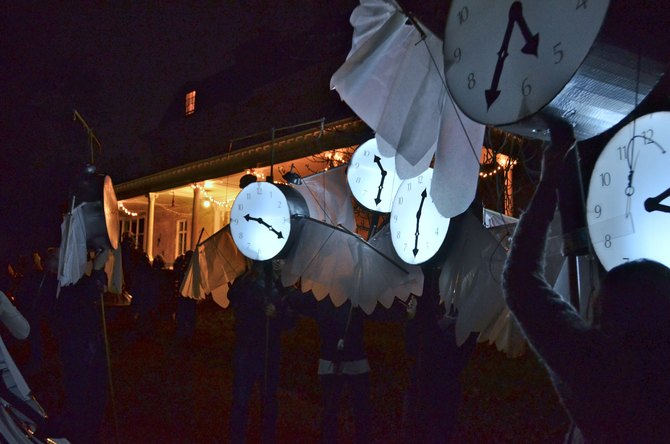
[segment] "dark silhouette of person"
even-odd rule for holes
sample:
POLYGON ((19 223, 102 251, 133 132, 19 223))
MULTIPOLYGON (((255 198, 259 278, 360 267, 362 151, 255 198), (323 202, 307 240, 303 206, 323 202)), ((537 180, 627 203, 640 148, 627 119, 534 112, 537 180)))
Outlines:
POLYGON ((461 346, 457 345, 455 329, 457 312, 453 306, 447 311, 441 302, 438 291, 439 267, 432 265, 423 265, 424 283, 422 296, 417 299, 416 313, 413 319, 407 320, 405 335, 407 353, 413 362, 410 368, 410 381, 405 397, 405 415, 403 419, 403 442, 408 443, 420 442, 426 444, 449 443, 456 430, 458 411, 462 401, 462 389, 459 377, 466 366, 476 345, 476 335, 472 333, 461 346))
POLYGON ((176 332, 177 349, 182 352, 186 351, 192 342, 195 333, 197 313, 197 300, 189 297, 182 296, 180 292, 180 288, 193 254, 193 250, 188 250, 186 253, 175 260, 174 268, 175 284, 176 306, 175 310, 176 332))
POLYGON ((63 411, 56 421, 57 426, 72 443, 92 444, 101 442, 100 430, 105 413, 108 386, 106 353, 102 325, 101 307, 102 297, 107 285, 107 277, 103 268, 110 250, 104 250, 96 255, 92 261, 90 275, 85 275, 74 284, 61 287, 56 304, 56 336, 58 340, 60 358, 62 365, 62 380, 65 397, 63 411))
POLYGON ((272 265, 266 262, 254 261, 248 271, 236 279, 229 291, 228 295, 235 318, 234 330, 235 338, 233 360, 233 396, 230 423, 231 443, 246 443, 247 435, 249 404, 253 387, 258 383, 260 387, 262 410, 261 438, 263 443, 276 443, 276 425, 278 414, 278 405, 276 394, 279 382, 280 368, 280 345, 281 333, 295 324, 295 318, 285 302, 286 291, 279 281, 278 269, 272 270, 272 265))
POLYGON ((370 367, 365 350, 364 341, 364 327, 365 315, 359 307, 354 307, 349 300, 337 308, 329 297, 317 302, 312 292, 306 293, 295 293, 289 296, 290 305, 300 313, 314 318, 318 326, 320 341, 318 372, 322 394, 321 441, 325 443, 338 443, 338 418, 341 400, 345 387, 349 390, 353 412, 355 430, 354 443, 369 443, 371 438, 371 394, 370 367))
POLYGON ((557 207, 557 185, 562 179, 565 154, 574 143, 572 138, 557 139, 544 152, 540 182, 526 211, 520 218, 503 274, 503 287, 507 302, 534 351, 546 367, 562 403, 573 422, 565 442, 618 443, 661 443, 670 440, 670 310, 670 269, 660 263, 644 259, 627 262, 613 268, 603 276, 597 300, 593 325, 586 322, 573 307, 554 291, 544 276, 544 249, 548 228, 557 207))

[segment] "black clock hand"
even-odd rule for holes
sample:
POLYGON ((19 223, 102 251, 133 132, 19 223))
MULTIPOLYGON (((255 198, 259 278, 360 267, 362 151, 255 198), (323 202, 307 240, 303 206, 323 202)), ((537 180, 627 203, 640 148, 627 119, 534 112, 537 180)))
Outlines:
POLYGON ((644 207, 647 212, 658 211, 663 212, 670 213, 670 206, 659 203, 666 198, 670 196, 670 188, 669 188, 663 192, 655 197, 651 197, 645 200, 644 207))
POLYGON ((521 50, 523 53, 537 56, 537 50, 539 43, 539 32, 533 35, 528 26, 523 16, 522 6, 521 2, 517 1, 510 6, 507 25, 499 53, 490 88, 484 91, 488 110, 501 93, 498 87, 505 60, 509 56, 508 48, 511 36, 515 23, 518 23, 521 31, 526 43, 521 50))
POLYGON ((425 188, 421 194, 421 201, 418 210, 416 214, 416 220, 415 241, 415 245, 413 250, 414 257, 416 257, 418 253, 418 247, 419 231, 419 227, 422 210, 423 205, 425 200, 427 196, 427 192, 425 188))
POLYGON ((255 221, 262 225, 266 226, 270 231, 276 234, 278 239, 282 239, 283 235, 281 231, 278 231, 271 226, 271 225, 266 222, 260 217, 257 218, 255 217, 250 216, 250 214, 247 214, 244 216, 245 220, 250 221, 250 220, 255 221))
POLYGON ((381 202, 381 198, 380 197, 382 192, 385 179, 387 172, 383 167, 381 163, 381 159, 379 156, 375 155, 374 157, 374 161, 378 166, 380 170, 381 174, 381 178, 380 183, 378 187, 378 193, 376 199, 375 197, 375 202, 377 205, 381 202))

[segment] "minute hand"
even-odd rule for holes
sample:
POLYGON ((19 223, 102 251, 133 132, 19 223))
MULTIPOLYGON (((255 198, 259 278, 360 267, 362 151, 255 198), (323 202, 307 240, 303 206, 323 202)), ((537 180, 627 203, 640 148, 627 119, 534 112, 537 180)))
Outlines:
POLYGON ((276 234, 278 239, 284 238, 282 232, 275 229, 269 224, 266 222, 260 217, 257 218, 255 217, 250 216, 250 214, 247 214, 244 216, 245 220, 250 221, 250 220, 255 221, 262 225, 266 226, 270 231, 276 234))
POLYGON ((422 212, 422 208, 425 200, 427 196, 427 192, 425 188, 421 194, 421 201, 418 210, 416 214, 416 218, 415 241, 415 245, 412 251, 415 258, 418 253, 418 241, 420 232, 419 231, 420 220, 422 212))
POLYGON ((518 23, 526 44, 520 49, 523 53, 537 56, 537 51, 539 43, 539 33, 532 34, 523 16, 522 3, 516 0, 510 7, 508 15, 508 21, 496 64, 490 88, 484 91, 488 110, 501 93, 498 87, 503 68, 505 61, 509 54, 508 49, 512 31, 515 23, 518 23))

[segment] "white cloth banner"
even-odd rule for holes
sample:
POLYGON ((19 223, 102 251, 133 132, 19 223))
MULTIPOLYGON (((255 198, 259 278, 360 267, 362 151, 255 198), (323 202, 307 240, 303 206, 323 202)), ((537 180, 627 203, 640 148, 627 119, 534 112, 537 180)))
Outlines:
POLYGON ((358 116, 377 132, 377 137, 386 143, 380 143, 380 152, 387 156, 396 155, 397 174, 404 179, 414 177, 427 168, 435 154, 435 173, 433 177, 432 196, 440 213, 446 217, 452 217, 465 212, 475 196, 479 167, 478 158, 484 135, 484 126, 472 121, 460 112, 449 96, 445 83, 441 40, 422 26, 423 35, 407 18, 394 3, 381 0, 363 0, 351 15, 351 22, 354 29, 351 50, 345 62, 331 77, 331 86, 358 116))

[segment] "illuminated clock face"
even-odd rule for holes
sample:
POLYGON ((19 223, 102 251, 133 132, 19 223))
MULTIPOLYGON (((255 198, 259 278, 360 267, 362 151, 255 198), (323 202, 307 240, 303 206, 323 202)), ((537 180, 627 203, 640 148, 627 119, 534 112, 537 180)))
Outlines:
POLYGON ((291 231, 291 217, 289 205, 286 197, 280 188, 270 182, 254 182, 242 189, 236 198, 231 209, 230 220, 231 234, 236 245, 243 255, 251 259, 261 261, 273 258, 283 249, 287 242, 291 231))
POLYGON ((400 185, 401 181, 397 175, 395 167, 395 157, 386 157, 380 154, 376 139, 373 138, 360 145, 354 153, 347 169, 347 181, 354 197, 360 204, 373 211, 387 213, 391 211, 394 195, 400 185))
POLYGON ((670 237, 667 233, 670 223, 670 112, 656 112, 638 118, 618 131, 605 147, 597 159, 590 181, 587 202, 587 219, 590 238, 596 253, 604 268, 608 270, 626 261, 642 258, 648 258, 670 266, 670 237))
POLYGON ((477 122, 493 125, 511 124, 530 116, 548 104, 563 88, 573 76, 589 52, 599 32, 609 6, 610 0, 548 0, 523 2, 510 0, 453 0, 451 4, 446 26, 443 50, 447 83, 454 100, 463 112, 477 122))
POLYGON ((444 242, 450 223, 450 218, 443 217, 438 211, 430 195, 430 186, 434 169, 430 168, 420 175, 402 182, 394 198, 391 214, 390 227, 393 245, 396 252, 404 262, 414 265, 424 263, 433 257, 441 247, 444 242))

